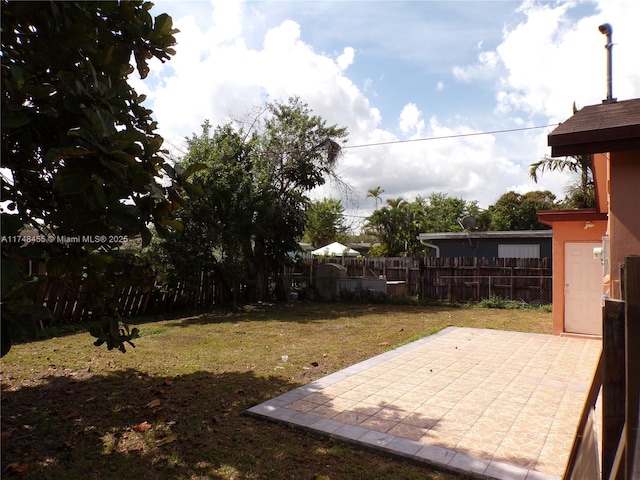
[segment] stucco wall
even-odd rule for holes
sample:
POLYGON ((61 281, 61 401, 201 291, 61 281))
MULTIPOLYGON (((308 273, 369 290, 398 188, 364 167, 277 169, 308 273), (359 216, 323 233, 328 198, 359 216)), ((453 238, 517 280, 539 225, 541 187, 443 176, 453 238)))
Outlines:
POLYGON ((611 152, 609 188, 610 195, 609 218, 610 252, 611 280, 611 289, 610 296, 617 299, 621 299, 620 278, 620 265, 624 264, 625 257, 629 255, 640 255, 640 152, 611 152))
POLYGON ((553 312, 552 314, 554 334, 558 335, 564 332, 564 315, 565 309, 564 296, 565 274, 565 243, 570 242, 601 242, 607 227, 607 222, 604 220, 590 222, 593 226, 585 229, 586 222, 582 220, 579 221, 570 221, 554 222, 553 227, 553 312))
POLYGON ((592 170, 594 174, 594 180, 596 191, 597 209, 601 212, 608 212, 609 198, 609 153, 604 154, 602 153, 597 153, 592 155, 592 170))

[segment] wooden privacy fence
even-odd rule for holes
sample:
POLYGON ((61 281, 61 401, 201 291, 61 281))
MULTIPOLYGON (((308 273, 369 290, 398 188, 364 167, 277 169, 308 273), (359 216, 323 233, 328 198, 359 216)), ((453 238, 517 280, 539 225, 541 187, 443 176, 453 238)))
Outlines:
POLYGON ((580 480, 588 478, 601 478, 605 480, 628 480, 640 478, 640 439, 639 424, 640 402, 640 256, 630 256, 625 259, 623 300, 607 299, 603 309, 603 346, 601 358, 585 403, 562 480, 580 480), (596 442, 591 440, 594 436, 593 418, 599 390, 602 400, 602 450, 600 458, 596 442))
MULTIPOLYGON (((402 291, 404 296, 416 296, 422 299, 443 300, 462 303, 498 297, 531 303, 552 303, 551 259, 425 258, 397 257, 383 258, 339 258, 312 258, 284 272, 285 291, 301 285, 308 289, 317 281, 316 274, 319 266, 325 263, 337 263, 346 269, 346 277, 351 279, 384 278, 388 285, 387 292, 402 291)), ((126 287, 117 292, 116 308, 122 317, 132 317, 222 304, 220 300, 221 290, 216 288, 216 281, 220 281, 214 272, 201 272, 198 282, 194 285, 178 284, 174 286, 158 283, 153 276, 140 284, 126 287)), ((38 301, 50 309, 53 323, 71 323, 91 319, 93 313, 87 301, 90 286, 80 277, 65 276, 57 278, 47 277, 41 288, 38 301)))
POLYGON ((421 266, 421 286, 422 298, 444 300, 462 303, 472 301, 478 301, 495 297, 533 304, 552 304, 552 276, 551 259, 547 258, 429 258, 423 258, 421 266))
POLYGON ((304 263, 297 265, 294 269, 289 269, 284 273, 291 274, 300 274, 308 278, 312 277, 318 265, 331 263, 338 264, 346 268, 348 278, 384 277, 391 281, 404 281, 417 283, 419 279, 420 264, 421 258, 405 257, 315 257, 306 259, 304 263))
POLYGON ((300 284, 313 285, 317 280, 318 266, 328 263, 338 264, 345 268, 347 278, 384 278, 389 282, 404 282, 409 295, 418 297, 424 300, 443 300, 462 303, 478 301, 495 297, 535 304, 552 304, 552 263, 550 258, 533 259, 465 258, 429 258, 393 257, 387 258, 337 257, 323 258, 311 258, 294 269, 284 271, 289 284, 300 284))
MULTIPOLYGON (((192 308, 213 306, 217 303, 214 272, 201 272, 199 284, 193 288, 180 283, 173 287, 158 283, 155 277, 150 277, 139 285, 125 287, 116 292, 115 298, 117 299, 115 306, 122 317, 131 317, 168 312, 192 308)), ((87 301, 89 286, 82 277, 62 276, 64 277, 46 277, 39 293, 38 302, 49 308, 52 316, 51 322, 55 324, 80 322, 92 319, 93 313, 87 301)))

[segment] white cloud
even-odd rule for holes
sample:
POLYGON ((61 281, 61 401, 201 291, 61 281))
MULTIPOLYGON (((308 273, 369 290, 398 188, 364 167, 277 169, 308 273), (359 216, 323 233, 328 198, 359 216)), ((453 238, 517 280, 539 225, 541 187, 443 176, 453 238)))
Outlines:
POLYGON ((476 64, 463 67, 455 65, 451 71, 456 79, 465 83, 470 83, 474 80, 486 80, 495 77, 496 73, 495 71, 498 67, 500 63, 500 59, 496 53, 492 51, 483 51, 478 54, 478 63, 476 64))
POLYGON ((213 7, 212 18, 213 25, 212 26, 213 38, 216 43, 223 42, 227 40, 235 40, 242 32, 242 21, 244 1, 240 0, 210 0, 213 7))
MULTIPOLYGON (((175 144, 198 130, 206 118, 216 125, 226 122, 230 115, 241 116, 267 99, 281 99, 297 94, 328 122, 349 127, 349 146, 398 141, 397 133, 408 139, 471 134, 494 128, 485 125, 529 126, 566 120, 574 100, 581 106, 597 103, 604 97, 605 38, 597 32, 597 25, 609 20, 614 29, 614 95, 623 98, 640 97, 640 77, 636 57, 639 32, 632 19, 640 18, 640 2, 621 0, 600 4, 598 13, 573 23, 568 20, 572 3, 523 3, 521 23, 504 30, 501 43, 494 50, 483 50, 487 42, 478 41, 476 61, 469 65, 447 66, 458 81, 447 83, 446 96, 456 96, 461 86, 480 82, 495 93, 495 104, 464 117, 442 115, 418 93, 404 92, 398 107, 397 132, 382 129, 383 112, 372 105, 371 98, 384 104, 377 91, 393 78, 381 66, 361 72, 357 85, 350 77, 358 50, 358 68, 365 62, 367 52, 357 42, 330 48, 331 55, 322 54, 304 40, 301 24, 291 19, 265 26, 262 37, 244 41, 252 25, 245 22, 246 13, 243 2, 216 1, 212 26, 193 15, 174 16, 174 24, 179 28, 177 54, 168 64, 153 63, 149 82, 133 82, 139 93, 147 93, 163 136, 175 144)), ((528 166, 546 153, 546 131, 537 130, 506 135, 482 135, 346 149, 339 168, 345 180, 359 192, 361 208, 373 208, 364 201, 366 190, 380 186, 385 190, 385 198, 401 196, 408 200, 440 191, 488 206, 509 188, 522 192, 548 188, 558 193, 567 182, 567 175, 546 173, 536 185, 528 179, 528 166)), ((431 79, 437 92, 445 90, 445 82, 431 79)), ((321 195, 336 194, 326 186, 321 195)), ((445 93, 433 97, 445 98, 445 93)))
POLYGON ((468 83, 477 80, 486 80, 492 73, 500 75, 496 96, 497 101, 496 112, 503 115, 521 111, 531 115, 544 115, 554 122, 563 120, 571 114, 571 105, 575 100, 579 107, 599 103, 606 96, 605 69, 606 62, 605 39, 598 31, 598 25, 607 22, 613 22, 614 95, 621 99, 640 97, 640 72, 637 66, 637 47, 640 43, 640 31, 637 27, 637 20, 640 16, 640 2, 625 0, 599 1, 596 15, 583 17, 577 21, 571 21, 571 9, 574 3, 540 3, 526 0, 520 8, 526 19, 510 30, 505 30, 503 40, 495 50, 481 52, 476 63, 462 67, 456 66, 452 72, 458 80, 468 83))
POLYGON ((342 71, 352 62, 355 52, 353 48, 347 46, 337 60, 315 52, 312 47, 301 40, 300 25, 290 19, 266 31, 261 49, 250 49, 245 43, 239 28, 232 26, 238 24, 238 12, 241 8, 215 8, 216 24, 225 24, 228 17, 230 27, 221 34, 216 28, 200 29, 193 15, 173 19, 179 31, 175 57, 167 65, 154 62, 152 76, 155 84, 133 80, 134 87, 141 93, 146 93, 153 103, 151 107, 159 121, 160 133, 173 144, 180 144, 184 137, 198 131, 203 121, 208 119, 215 125, 228 121, 230 116, 242 116, 252 107, 262 104, 265 98, 284 99, 292 95, 298 95, 329 122, 348 126, 354 137, 366 137, 368 131, 375 129, 381 120, 380 112, 370 106, 368 100, 342 71))
POLYGON ((354 59, 355 52, 352 47, 345 47, 343 53, 337 57, 336 61, 339 68, 344 71, 353 63, 354 59))
POLYGON ((400 115, 399 124, 400 130, 405 134, 412 133, 416 135, 420 135, 425 125, 424 120, 421 119, 421 112, 414 103, 410 103, 405 105, 400 115))

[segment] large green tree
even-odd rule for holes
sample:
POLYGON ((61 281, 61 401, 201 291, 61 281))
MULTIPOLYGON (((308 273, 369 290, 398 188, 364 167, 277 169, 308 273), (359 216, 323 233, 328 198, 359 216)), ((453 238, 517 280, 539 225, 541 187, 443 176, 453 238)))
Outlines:
POLYGON ((375 236, 381 245, 371 250, 371 255, 388 256, 411 255, 415 256, 424 255, 427 247, 421 245, 417 238, 419 233, 430 232, 449 232, 462 230, 459 220, 465 216, 471 215, 478 218, 481 213, 476 201, 468 202, 461 198, 451 197, 443 193, 435 192, 425 198, 420 196, 416 197, 412 203, 400 198, 387 200, 386 205, 374 211, 367 219, 364 232, 375 236))
POLYGON ((310 191, 335 175, 335 166, 341 150, 340 143, 348 134, 345 128, 328 124, 297 97, 284 102, 278 101, 268 103, 259 117, 248 123, 252 127, 246 130, 231 124, 218 128, 212 133, 207 122, 202 132, 188 140, 188 154, 179 164, 189 172, 194 169, 205 168, 195 173, 193 182, 202 190, 203 195, 188 202, 179 215, 185 227, 181 234, 175 234, 162 248, 182 275, 197 275, 201 268, 218 271, 221 288, 228 291, 223 300, 236 304, 239 300, 239 288, 245 301, 267 300, 270 296, 270 285, 275 284, 284 264, 289 261, 291 252, 295 252, 304 233, 310 191))
POLYGON ((234 305, 238 303, 239 284, 245 268, 245 239, 250 238, 252 233, 255 205, 254 186, 252 182, 253 167, 249 158, 251 147, 241 134, 228 125, 213 130, 207 120, 202 127, 202 132, 187 139, 188 154, 177 165, 193 176, 191 188, 194 194, 187 200, 177 214, 183 226, 182 231, 169 235, 153 249, 162 275, 171 287, 176 287, 180 284, 188 290, 199 287, 202 272, 216 272, 218 302, 234 305))
POLYGON ((388 199, 385 204, 381 208, 377 209, 366 219, 365 230, 368 234, 374 235, 378 241, 380 245, 371 249, 370 254, 374 256, 399 256, 407 251, 407 246, 406 242, 409 235, 409 225, 411 222, 411 204, 400 198, 388 199))
POLYGON ((254 155, 261 203, 256 212, 256 226, 253 238, 253 295, 249 298, 257 300, 265 299, 269 293, 269 280, 282 271, 282 265, 288 261, 290 252, 297 250, 298 244, 304 233, 305 211, 309 201, 308 192, 330 180, 340 181, 335 169, 341 153, 341 143, 345 143, 348 133, 346 128, 327 124, 326 120, 314 114, 307 104, 297 97, 291 97, 285 102, 272 102, 268 104, 263 122, 257 122, 254 136, 256 145, 254 155))
MULTIPOLYGON (((175 30, 168 15, 151 16, 151 3, 139 1, 105 2, 17 2, 3 0, 1 21, 2 61, 2 168, 2 200, 9 201, 8 212, 2 211, 2 235, 13 241, 25 226, 50 241, 22 248, 22 242, 4 241, 2 252, 2 326, 3 354, 10 334, 29 327, 46 314, 34 301, 34 280, 25 268, 29 261, 46 261, 47 275, 60 277, 74 275, 89 279, 86 285, 94 285, 92 310, 97 314, 113 315, 112 282, 110 272, 116 264, 118 272, 125 272, 130 268, 116 260, 114 250, 120 238, 140 236, 145 244, 151 240, 150 223, 161 233, 178 226, 169 216, 182 200, 179 189, 160 179, 180 180, 180 174, 166 163, 160 149, 164 140, 155 132, 157 125, 143 104, 145 97, 137 94, 127 80, 136 68, 142 79, 149 73, 148 61, 153 58, 166 61, 174 54, 175 30), (64 236, 74 238, 74 243, 64 244, 55 240, 64 236)), ((111 348, 124 349, 123 342, 131 336, 110 319, 96 335, 111 348)))
POLYGON ((304 239, 312 244, 317 248, 321 247, 335 241, 341 242, 345 240, 348 228, 345 223, 344 207, 339 199, 327 198, 311 202, 306 212, 306 222, 304 239))
POLYGON ((496 202, 487 209, 491 219, 490 229, 498 231, 529 230, 535 230, 548 229, 549 227, 539 222, 537 216, 538 210, 550 210, 557 209, 558 205, 554 194, 549 191, 534 191, 521 194, 511 191, 509 191, 500 196, 496 202))
MULTIPOLYGON (((424 215, 421 227, 421 232, 453 232, 462 230, 460 220, 466 216, 472 216, 478 221, 481 215, 481 210, 478 206, 477 201, 467 201, 458 197, 451 197, 444 193, 436 192, 429 195, 426 200, 424 210, 424 215)), ((477 228, 482 228, 479 224, 477 228)))

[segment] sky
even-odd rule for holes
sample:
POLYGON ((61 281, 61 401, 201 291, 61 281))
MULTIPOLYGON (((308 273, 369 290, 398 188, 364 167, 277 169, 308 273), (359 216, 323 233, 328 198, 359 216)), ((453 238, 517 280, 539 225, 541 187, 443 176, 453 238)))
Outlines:
POLYGON ((561 199, 571 174, 545 173, 536 185, 528 178, 529 165, 550 153, 546 138, 556 125, 570 117, 574 101, 578 108, 601 103, 606 96, 606 38, 597 28, 605 22, 613 26, 613 97, 622 100, 640 97, 640 3, 636 0, 560 1, 394 1, 304 1, 173 0, 155 2, 151 14, 169 13, 177 30, 176 56, 164 64, 154 60, 148 78, 131 80, 135 90, 148 96, 145 105, 152 110, 168 147, 179 157, 185 148, 185 138, 199 132, 205 119, 215 126, 246 115, 265 102, 298 96, 329 123, 348 127, 349 136, 338 166, 339 175, 354 189, 351 197, 342 196, 330 183, 312 192, 313 198, 341 198, 354 228, 374 209, 374 200, 365 198, 369 189, 383 188, 382 200, 401 197, 408 201, 437 192, 473 201, 485 209, 509 189, 521 193, 548 188, 561 199))

